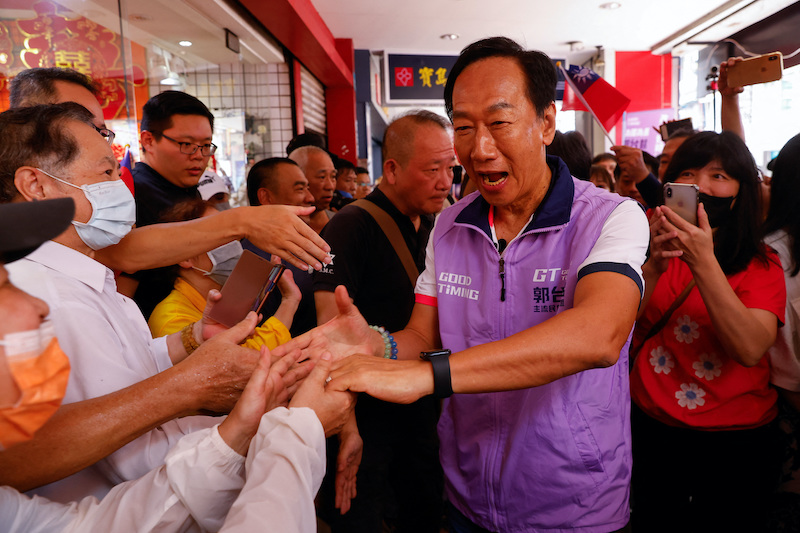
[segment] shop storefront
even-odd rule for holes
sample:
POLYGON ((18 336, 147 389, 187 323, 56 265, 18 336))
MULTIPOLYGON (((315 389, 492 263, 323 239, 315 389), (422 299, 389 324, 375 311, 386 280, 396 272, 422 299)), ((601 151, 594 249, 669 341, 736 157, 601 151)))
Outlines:
MULTIPOLYGON (((180 90, 196 96, 206 104, 215 116, 214 142, 219 148, 212 162, 218 173, 229 178, 232 187, 238 188, 245 178, 248 161, 285 153, 285 147, 296 131, 290 69, 284 57, 283 48, 242 10, 236 10, 222 0, 171 2, 164 0, 67 0, 30 2, 23 0, 4 0, 0 13, 0 111, 8 107, 8 86, 11 79, 21 70, 38 67, 69 67, 89 75, 99 84, 101 102, 107 124, 117 133, 115 149, 121 158, 127 146, 138 161, 138 126, 142 107, 150 96, 166 90, 180 90)), ((325 128, 324 112, 317 128, 325 128)))

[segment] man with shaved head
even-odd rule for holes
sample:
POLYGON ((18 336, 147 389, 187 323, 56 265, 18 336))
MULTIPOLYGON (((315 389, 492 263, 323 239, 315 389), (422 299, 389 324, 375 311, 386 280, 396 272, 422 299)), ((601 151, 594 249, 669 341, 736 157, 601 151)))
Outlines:
POLYGON ((335 213, 329 209, 336 184, 336 171, 330 155, 324 149, 314 146, 303 146, 291 152, 289 158, 297 163, 307 178, 310 191, 314 198, 315 211, 310 215, 308 222, 310 227, 319 234, 335 213))
MULTIPOLYGON (((337 314, 334 291, 337 285, 344 285, 369 323, 393 331, 402 329, 408 321, 414 304, 414 286, 417 274, 425 268, 425 250, 435 214, 441 210, 452 183, 455 160, 449 121, 433 112, 418 110, 396 119, 386 130, 382 148, 384 177, 377 189, 364 199, 343 207, 320 234, 331 244, 333 262, 313 277, 318 323, 322 324, 337 314), (393 241, 387 236, 385 224, 377 222, 372 209, 377 209, 394 224, 399 239, 393 241), (407 257, 405 263, 399 252, 407 257)), ((435 399, 428 397, 407 406, 390 404, 362 395, 356 409, 356 419, 364 442, 362 465, 357 477, 357 494, 350 512, 343 516, 329 508, 332 531, 378 533, 384 520, 402 532, 439 532, 442 509, 441 499, 442 485, 435 434, 437 412, 435 399)), ((348 444, 344 435, 341 440, 340 464, 346 460, 348 444)), ((331 482, 330 475, 323 485, 323 502, 331 502, 325 496, 331 482)), ((334 465, 329 465, 329 472, 338 472, 334 465)))

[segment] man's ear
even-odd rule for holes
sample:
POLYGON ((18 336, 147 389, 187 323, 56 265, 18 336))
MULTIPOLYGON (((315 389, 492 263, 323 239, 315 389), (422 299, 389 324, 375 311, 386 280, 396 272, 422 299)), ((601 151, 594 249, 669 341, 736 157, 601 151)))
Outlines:
POLYGON ((140 142, 141 146, 144 151, 148 151, 152 145, 155 141, 155 138, 151 132, 147 130, 141 132, 140 138, 140 142))
POLYGON ((44 200, 47 196, 39 180, 39 176, 36 172, 34 167, 28 166, 22 166, 17 169, 14 176, 14 184, 19 194, 27 201, 44 200))
POLYGON ((384 162, 383 169, 383 175, 388 184, 392 185, 396 185, 396 176, 399 165, 397 161, 393 159, 390 159, 384 162))
POLYGON ((191 269, 194 264, 192 260, 193 259, 188 259, 178 262, 178 266, 185 269, 191 269))
POLYGON ((262 187, 257 190, 257 196, 259 205, 272 205, 270 191, 267 189, 262 187))
POLYGON ((551 102, 549 106, 544 111, 542 118, 542 133, 544 144, 548 146, 553 142, 556 129, 556 112, 555 103, 551 102))

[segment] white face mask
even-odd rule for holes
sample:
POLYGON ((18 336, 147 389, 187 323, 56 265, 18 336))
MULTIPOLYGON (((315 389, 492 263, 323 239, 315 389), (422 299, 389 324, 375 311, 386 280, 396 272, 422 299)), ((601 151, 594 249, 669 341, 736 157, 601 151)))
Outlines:
POLYGON ((72 223, 76 228, 78 234, 82 241, 93 250, 98 250, 116 244, 129 233, 136 219, 136 204, 133 196, 122 180, 106 181, 78 186, 50 174, 42 169, 38 170, 55 180, 83 191, 93 208, 92 215, 88 222, 84 223, 73 221, 72 223))
POLYGON ((209 277, 221 286, 224 285, 244 251, 239 241, 233 241, 209 251, 207 254, 212 263, 211 271, 207 271, 194 266, 191 267, 209 277))

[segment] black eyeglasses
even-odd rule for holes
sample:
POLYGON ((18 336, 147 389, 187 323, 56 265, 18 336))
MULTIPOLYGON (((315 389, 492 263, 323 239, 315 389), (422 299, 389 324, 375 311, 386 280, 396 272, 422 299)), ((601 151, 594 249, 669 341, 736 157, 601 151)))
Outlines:
POLYGON ((113 144, 115 138, 115 134, 112 130, 105 128, 94 126, 97 132, 101 134, 105 138, 109 145, 113 144))
POLYGON ((179 145, 180 152, 186 155, 194 155, 199 148, 201 150, 201 154, 206 157, 213 155, 218 147, 215 144, 211 143, 203 145, 196 144, 194 143, 182 142, 172 138, 162 133, 163 137, 179 145))

